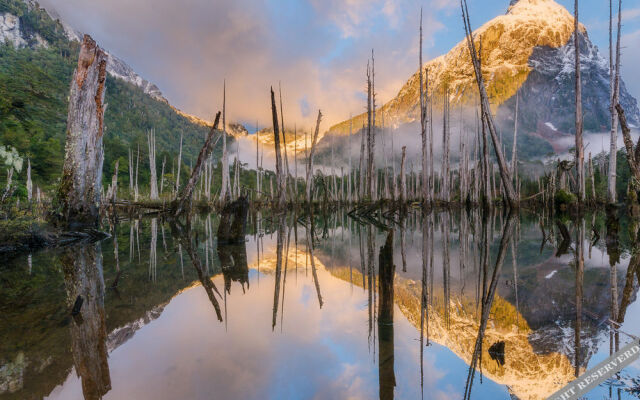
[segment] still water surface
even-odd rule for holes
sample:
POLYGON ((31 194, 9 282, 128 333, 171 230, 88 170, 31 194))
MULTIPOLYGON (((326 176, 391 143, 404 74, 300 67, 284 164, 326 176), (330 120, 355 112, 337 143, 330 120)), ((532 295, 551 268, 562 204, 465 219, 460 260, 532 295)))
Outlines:
MULTIPOLYGON (((245 245, 223 245, 216 242, 217 217, 201 215, 192 221, 192 227, 174 226, 155 217, 121 222, 112 230, 113 237, 96 244, 40 252, 14 259, 0 268, 0 399, 376 399, 542 399, 640 334, 640 303, 636 301, 640 268, 640 246, 630 233, 638 227, 622 217, 617 225, 600 214, 577 220, 552 220, 532 215, 513 216, 441 211, 428 214, 378 215, 371 219, 355 219, 342 212, 315 217, 314 223, 292 216, 251 215, 245 245)), ((635 362, 618 376, 590 392, 588 399, 631 399, 640 397, 640 361, 635 362)))

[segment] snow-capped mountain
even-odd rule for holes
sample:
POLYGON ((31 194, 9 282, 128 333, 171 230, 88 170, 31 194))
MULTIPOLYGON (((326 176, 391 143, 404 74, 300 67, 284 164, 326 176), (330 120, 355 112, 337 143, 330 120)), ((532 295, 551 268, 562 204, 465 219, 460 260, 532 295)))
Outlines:
MULTIPOLYGON (((555 137, 574 132, 574 47, 573 43, 574 19, 571 13, 553 0, 512 0, 505 15, 497 16, 473 32, 477 49, 482 42, 482 66, 488 93, 499 124, 504 131, 512 132, 516 93, 519 93, 519 132, 551 140, 555 137)), ((459 104, 475 106, 477 99, 477 88, 466 40, 462 41, 446 54, 425 63, 429 76, 429 92, 434 102, 434 113, 441 109, 444 91, 448 88, 452 106, 459 104)), ((591 42, 585 27, 581 25, 579 29, 585 129, 591 131, 605 131, 609 129, 609 63, 591 42)), ((419 113, 419 76, 417 71, 400 90, 397 96, 382 106, 377 115, 384 114, 384 119, 396 125, 416 123, 419 113)), ((640 114, 636 100, 627 91, 625 85, 621 82, 620 103, 625 108, 629 123, 640 126, 640 114)), ((330 128, 337 133, 348 133, 349 120, 330 128)), ((362 126, 367 115, 362 114, 353 119, 353 127, 362 126)))
MULTIPOLYGON (((0 13, 0 43, 9 42, 16 48, 29 47, 47 47, 50 45, 36 32, 32 32, 22 26, 19 17, 8 12, 0 13)), ((158 100, 168 103, 157 86, 143 78, 132 69, 127 63, 108 51, 109 61, 107 65, 107 70, 110 75, 123 80, 141 88, 145 93, 158 100)), ((55 21, 58 21, 63 28, 66 36, 70 41, 81 42, 83 34, 72 27, 60 17, 54 9, 46 9, 47 14, 55 21)), ((38 6, 34 0, 28 0, 24 2, 31 8, 38 6)))

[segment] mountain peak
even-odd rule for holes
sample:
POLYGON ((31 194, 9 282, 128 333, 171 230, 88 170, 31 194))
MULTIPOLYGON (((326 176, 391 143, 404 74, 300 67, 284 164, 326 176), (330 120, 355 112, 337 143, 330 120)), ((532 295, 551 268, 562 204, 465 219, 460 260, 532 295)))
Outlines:
MULTIPOLYGON (((575 128, 572 112, 574 84, 573 51, 574 17, 567 9, 553 0, 511 0, 507 13, 491 19, 473 32, 477 49, 482 42, 482 69, 492 109, 503 129, 512 130, 516 92, 520 94, 520 110, 526 109, 527 116, 520 119, 521 128, 525 133, 550 142, 559 135, 572 133, 575 128), (547 133, 544 128, 548 123, 558 128, 552 134, 547 133)), ((441 108, 444 94, 448 91, 451 104, 474 107, 477 102, 477 86, 465 38, 447 53, 424 64, 423 68, 427 69, 429 82, 428 91, 436 109, 441 108)), ((585 119, 585 130, 603 131, 608 129, 609 79, 608 65, 590 41, 585 27, 580 24, 579 31, 585 119)), ((412 124, 419 120, 419 75, 417 70, 401 88, 398 94, 378 111, 386 121, 394 121, 394 125, 412 124)), ((630 96, 622 83, 621 102, 634 126, 640 122, 640 113, 635 99, 630 96)), ((330 128, 331 132, 345 134, 349 131, 350 122, 346 121, 330 128)), ((365 113, 352 118, 352 126, 361 126, 367 117, 365 113)))

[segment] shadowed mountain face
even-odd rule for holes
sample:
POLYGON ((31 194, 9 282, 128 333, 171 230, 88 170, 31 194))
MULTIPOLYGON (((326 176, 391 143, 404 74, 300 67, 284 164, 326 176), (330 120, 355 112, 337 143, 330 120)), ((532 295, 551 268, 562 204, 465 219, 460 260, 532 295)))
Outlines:
MULTIPOLYGON (((172 225, 157 219, 125 221, 114 231, 114 237, 99 244, 33 254, 0 267, 0 399, 137 398, 342 398, 346 397, 414 399, 423 393, 461 393, 465 383, 472 384, 471 399, 542 399, 608 354, 610 340, 625 345, 627 337, 610 329, 609 319, 616 319, 631 334, 638 321, 636 298, 640 258, 636 244, 626 233, 593 242, 588 237, 581 243, 585 255, 584 268, 576 268, 577 238, 593 230, 605 234, 605 222, 600 216, 565 223, 572 239, 567 253, 561 254, 555 221, 522 215, 518 218, 459 211, 412 212, 403 217, 389 212, 375 225, 365 225, 341 212, 316 217, 313 222, 293 215, 268 216, 250 215, 247 243, 221 246, 213 235, 218 218, 194 216, 193 229, 172 225)), ((608 388, 603 387, 587 398, 599 400, 608 388)))
MULTIPOLYGON (((512 2, 506 14, 498 16, 474 31, 477 49, 482 42, 482 63, 485 82, 498 123, 505 132, 513 132, 516 92, 520 96, 519 109, 519 125, 521 133, 542 138, 551 142, 564 135, 574 133, 575 116, 573 17, 566 9, 552 0, 521 0, 512 2)), ((429 74, 429 94, 434 104, 434 114, 442 108, 442 99, 445 88, 449 88, 451 105, 477 105, 477 87, 466 42, 463 40, 448 53, 424 64, 429 74)), ((581 25, 580 46, 585 129, 589 131, 605 131, 609 129, 609 63, 590 41, 585 28, 581 25)), ((401 89, 396 97, 384 105, 378 112, 388 124, 397 126, 419 121, 419 76, 417 71, 401 89)), ((640 113, 636 100, 628 93, 622 81, 620 88, 620 103, 626 110, 630 124, 640 127, 640 113)), ((331 131, 341 134, 349 133, 349 120, 331 127, 331 131)), ((366 117, 366 113, 352 119, 354 127, 361 127, 366 117)), ((380 123, 381 117, 375 122, 380 123)))

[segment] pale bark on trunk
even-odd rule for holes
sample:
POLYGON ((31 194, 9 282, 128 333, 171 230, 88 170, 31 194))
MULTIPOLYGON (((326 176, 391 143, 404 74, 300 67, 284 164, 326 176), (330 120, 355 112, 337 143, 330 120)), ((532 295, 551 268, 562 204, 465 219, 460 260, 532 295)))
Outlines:
POLYGON ((115 166, 114 169, 114 173, 112 177, 111 190, 111 198, 107 200, 109 200, 113 203, 115 203, 117 198, 117 184, 118 174, 119 164, 119 160, 116 160, 115 166))
POLYGON ((191 176, 185 187, 177 200, 177 204, 175 208, 174 216, 177 217, 189 209, 195 187, 200 178, 205 163, 221 136, 224 136, 224 131, 214 142, 213 138, 218 129, 220 117, 220 111, 216 115, 214 123, 200 152, 194 168, 193 168, 191 176))
POLYGON ((128 150, 128 162, 129 180, 129 184, 130 194, 133 193, 134 189, 134 181, 133 162, 132 153, 130 147, 128 150))
POLYGON ((609 192, 609 202, 614 204, 617 200, 616 185, 617 151, 618 117, 615 105, 618 103, 619 97, 620 69, 621 24, 622 20, 622 0, 618 1, 618 9, 617 35, 615 57, 615 67, 613 63, 612 33, 611 20, 612 7, 610 3, 610 69, 611 91, 611 131, 610 146, 609 177, 608 186, 609 192))
POLYGON ((422 47, 423 37, 422 14, 422 9, 421 7, 420 20, 419 56, 419 71, 420 77, 419 81, 420 87, 420 110, 421 132, 422 167, 422 201, 425 202, 429 201, 428 182, 428 170, 427 147, 427 112, 426 97, 428 94, 428 68, 426 71, 426 91, 423 82, 423 68, 422 47))
POLYGON ((371 147, 372 125, 372 111, 371 107, 372 99, 371 76, 369 64, 367 66, 367 125, 366 136, 367 150, 366 148, 367 156, 367 164, 365 185, 366 187, 366 195, 369 200, 372 196, 372 181, 373 177, 372 166, 372 151, 371 147))
POLYGON ((375 143, 376 121, 375 83, 375 63, 374 54, 372 48, 372 55, 371 62, 372 60, 371 79, 371 114, 370 137, 369 156, 368 175, 370 180, 368 185, 369 191, 368 196, 370 200, 374 199, 376 193, 374 187, 377 177, 375 165, 375 143))
POLYGON ((220 202, 225 203, 229 200, 230 194, 229 171, 229 163, 227 146, 226 121, 226 80, 223 84, 223 108, 222 117, 223 123, 222 146, 222 165, 221 172, 222 176, 221 183, 220 202))
POLYGON ((150 174, 150 200, 156 200, 159 198, 158 193, 156 161, 156 151, 155 130, 151 129, 148 133, 147 137, 148 139, 149 158, 150 174))
POLYGON ((352 116, 350 116, 349 135, 348 146, 347 146, 349 154, 348 178, 347 187, 347 198, 348 202, 353 202, 352 195, 352 140, 352 116))
POLYGON ((161 166, 160 185, 160 196, 163 192, 164 184, 164 176, 166 160, 166 157, 163 157, 162 168, 161 166))
POLYGON ((260 177, 259 160, 259 134, 258 125, 256 122, 256 198, 259 198, 261 193, 260 177))
POLYGON ((517 166, 517 145, 518 123, 519 99, 519 92, 517 92, 516 95, 515 118, 514 127, 514 135, 511 160, 512 158, 512 173, 514 177, 514 184, 517 184, 517 177, 518 173, 517 166))
POLYGON ((582 93, 581 74, 580 59, 579 28, 579 16, 578 7, 579 1, 575 0, 574 21, 574 39, 575 61, 575 86, 576 106, 575 115, 576 135, 575 139, 576 153, 576 164, 578 179, 578 197, 580 202, 584 202, 585 198, 584 156, 583 139, 583 125, 582 102, 582 93))
POLYGON ((448 203, 450 200, 450 166, 449 157, 450 145, 449 110, 449 93, 448 88, 445 91, 443 105, 444 103, 443 116, 443 164, 442 168, 443 177, 442 192, 443 201, 448 203))
POLYGON ((403 146, 402 149, 401 161, 400 176, 400 202, 403 203, 406 201, 407 197, 406 179, 405 168, 406 150, 406 146, 403 146))
POLYGON ((307 169, 306 174, 306 200, 309 205, 312 199, 312 195, 313 183, 312 179, 313 177, 313 161, 314 155, 319 133, 319 128, 322 117, 321 111, 319 110, 315 129, 313 135, 312 139, 311 148, 309 152, 307 169))
POLYGON ((175 189, 174 191, 176 198, 180 190, 180 178, 182 159, 182 152, 183 138, 183 134, 181 131, 180 142, 179 153, 177 163, 177 171, 175 189))
POLYGON ((31 203, 33 192, 33 184, 31 176, 31 168, 30 159, 28 159, 27 174, 27 178, 26 185, 28 202, 31 203))
POLYGON ((359 171, 359 189, 358 193, 359 201, 363 201, 365 192, 365 180, 366 174, 364 169, 365 157, 365 138, 366 134, 365 127, 364 124, 361 131, 361 146, 360 150, 359 171))
POLYGON ((70 89, 64 162, 61 182, 58 192, 58 200, 61 207, 61 222, 67 226, 77 224, 94 226, 98 224, 104 155, 103 142, 105 106, 104 101, 106 77, 106 69, 108 56, 89 35, 85 35, 81 47, 77 67, 74 73, 70 89))
POLYGON ((475 44, 472 36, 473 32, 471 28, 466 0, 463 0, 461 4, 468 47, 470 53, 482 104, 486 122, 491 136, 500 172, 501 177, 505 190, 508 202, 511 208, 518 208, 519 202, 515 193, 508 166, 505 160, 500 141, 497 135, 497 131, 490 108, 489 99, 486 90, 480 64, 475 48, 475 44))

